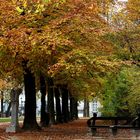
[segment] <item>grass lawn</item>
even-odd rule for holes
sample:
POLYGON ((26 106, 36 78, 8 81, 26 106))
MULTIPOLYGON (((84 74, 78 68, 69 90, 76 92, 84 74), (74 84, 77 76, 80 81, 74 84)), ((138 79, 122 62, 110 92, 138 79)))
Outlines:
POLYGON ((9 117, 7 118, 0 118, 0 123, 3 122, 10 122, 11 118, 9 117))
MULTIPOLYGON (((6 117, 8 118, 0 118, 0 123, 6 122, 10 122, 11 121, 11 117, 6 117)), ((19 121, 23 121, 23 118, 19 118, 19 121)))

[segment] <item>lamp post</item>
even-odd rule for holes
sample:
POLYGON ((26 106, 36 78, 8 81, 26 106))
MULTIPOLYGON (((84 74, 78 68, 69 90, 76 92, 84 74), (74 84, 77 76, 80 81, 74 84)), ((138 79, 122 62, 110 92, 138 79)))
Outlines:
POLYGON ((22 107, 22 96, 20 99, 21 109, 22 107))
POLYGON ((21 96, 20 100, 21 106, 20 104, 21 110, 21 115, 23 115, 23 100, 21 96))

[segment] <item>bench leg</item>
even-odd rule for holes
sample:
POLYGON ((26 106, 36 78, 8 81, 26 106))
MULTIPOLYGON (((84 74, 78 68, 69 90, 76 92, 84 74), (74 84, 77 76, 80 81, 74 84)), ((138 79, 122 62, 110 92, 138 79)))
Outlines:
POLYGON ((96 134, 96 130, 97 132, 96 128, 91 128, 92 136, 95 136, 96 134))
POLYGON ((111 127, 111 132, 114 137, 117 133, 117 127, 111 127))

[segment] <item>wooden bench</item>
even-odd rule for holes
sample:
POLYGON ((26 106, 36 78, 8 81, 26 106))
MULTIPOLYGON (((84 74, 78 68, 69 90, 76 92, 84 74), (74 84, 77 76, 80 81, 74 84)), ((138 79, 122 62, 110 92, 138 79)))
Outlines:
POLYGON ((138 124, 137 126, 137 121, 139 121, 140 120, 139 117, 134 118, 130 117, 96 117, 98 116, 94 114, 94 116, 87 121, 87 124, 90 129, 91 129, 92 135, 95 135, 97 130, 97 128, 106 128, 110 129, 113 135, 116 135, 117 133, 117 129, 140 129, 140 127, 138 124), (111 121, 112 123, 113 124, 97 125, 96 122, 97 120, 111 121))

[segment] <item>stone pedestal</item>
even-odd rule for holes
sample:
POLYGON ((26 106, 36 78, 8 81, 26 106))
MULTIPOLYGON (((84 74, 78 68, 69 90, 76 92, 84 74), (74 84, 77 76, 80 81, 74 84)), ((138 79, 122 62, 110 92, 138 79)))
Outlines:
POLYGON ((10 126, 6 128, 6 132, 14 132, 14 133, 18 131, 19 129, 18 117, 18 113, 19 99, 19 92, 18 94, 17 90, 13 89, 11 93, 11 97, 10 95, 11 101, 11 108, 12 106, 11 115, 11 122, 10 126))

